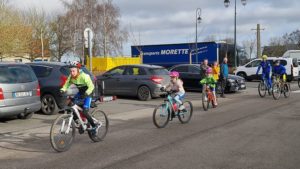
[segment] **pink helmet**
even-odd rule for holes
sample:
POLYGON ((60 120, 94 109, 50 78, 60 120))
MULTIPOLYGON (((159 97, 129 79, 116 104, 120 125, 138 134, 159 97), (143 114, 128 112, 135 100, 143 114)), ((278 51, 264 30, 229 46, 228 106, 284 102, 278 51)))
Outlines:
POLYGON ((210 67, 209 66, 206 70, 206 74, 212 74, 212 68, 210 67))
POLYGON ((179 77, 179 73, 176 71, 171 71, 169 74, 170 77, 179 77))

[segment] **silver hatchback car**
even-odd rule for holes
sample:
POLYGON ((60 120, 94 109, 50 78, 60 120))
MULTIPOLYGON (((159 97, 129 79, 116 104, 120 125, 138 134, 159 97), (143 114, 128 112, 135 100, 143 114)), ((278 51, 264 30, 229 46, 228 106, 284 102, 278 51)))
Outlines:
POLYGON ((14 63, 0 62, 0 118, 5 117, 14 116, 18 116, 18 118, 25 119, 31 118, 33 114, 41 108, 40 95, 40 89, 39 84, 37 78, 34 73, 30 66, 20 63, 14 63))

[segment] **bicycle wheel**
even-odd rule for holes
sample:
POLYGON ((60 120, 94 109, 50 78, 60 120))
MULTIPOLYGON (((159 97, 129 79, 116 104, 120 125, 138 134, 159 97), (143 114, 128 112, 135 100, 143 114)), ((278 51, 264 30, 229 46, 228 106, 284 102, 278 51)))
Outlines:
POLYGON ((263 81, 260 81, 259 85, 258 86, 258 92, 261 98, 262 96, 262 98, 265 97, 267 89, 267 87, 263 81))
POLYGON ((50 141, 52 148, 58 152, 63 152, 68 150, 71 146, 73 142, 75 135, 75 124, 73 120, 69 114, 62 114, 64 115, 60 115, 53 123, 51 127, 50 134, 50 141), (69 125, 70 120, 72 120, 70 127, 68 127, 69 125))
POLYGON ((185 101, 183 104, 183 105, 185 108, 181 111, 179 113, 178 118, 181 123, 184 124, 189 122, 192 116, 193 112, 193 106, 191 102, 189 101, 185 101))
POLYGON ((209 103, 208 96, 205 90, 204 90, 202 94, 202 104, 204 111, 207 111, 209 106, 209 103))
POLYGON ((280 98, 281 92, 280 84, 276 84, 278 83, 274 84, 273 85, 272 90, 272 94, 274 99, 277 100, 280 98))
POLYGON ((283 91, 285 98, 288 98, 290 95, 290 84, 286 83, 285 83, 283 87, 283 91))
POLYGON ((90 130, 88 130, 88 134, 90 139, 95 142, 97 142, 102 141, 105 137, 108 131, 109 127, 109 121, 105 113, 99 109, 94 109, 91 115, 93 119, 95 124, 99 126, 98 127, 96 134, 92 134, 90 130))
POLYGON ((162 104, 158 106, 154 109, 153 116, 153 121, 154 125, 158 128, 163 128, 168 124, 170 116, 170 110, 167 106, 166 104, 162 104))

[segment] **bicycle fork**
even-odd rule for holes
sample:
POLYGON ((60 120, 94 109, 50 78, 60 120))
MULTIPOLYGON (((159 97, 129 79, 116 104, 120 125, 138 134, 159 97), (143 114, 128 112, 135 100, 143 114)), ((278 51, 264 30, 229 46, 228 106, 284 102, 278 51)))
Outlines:
POLYGON ((61 130, 60 128, 60 133, 69 134, 70 128, 71 128, 71 124, 73 119, 73 115, 71 115, 68 119, 64 119, 62 123, 61 130), (66 130, 65 131, 66 120, 67 122, 66 130))

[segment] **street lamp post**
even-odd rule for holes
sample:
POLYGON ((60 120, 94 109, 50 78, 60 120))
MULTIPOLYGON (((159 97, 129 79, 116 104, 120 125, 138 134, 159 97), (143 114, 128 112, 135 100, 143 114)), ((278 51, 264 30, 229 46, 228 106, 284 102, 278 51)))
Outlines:
POLYGON ((196 51, 195 49, 196 63, 198 63, 198 49, 197 45, 198 41, 198 36, 197 27, 198 23, 200 23, 202 19, 201 16, 201 8, 197 8, 196 11, 196 32, 195 45, 196 51))
MULTIPOLYGON (((234 53, 235 67, 237 67, 237 61, 236 52, 237 54, 236 49, 236 14, 237 16, 236 7, 236 0, 235 0, 235 4, 234 9, 235 9, 234 13, 235 11, 234 16, 234 53)), ((224 0, 224 5, 226 8, 229 7, 230 3, 230 0, 224 0)), ((245 1, 247 0, 241 0, 243 6, 245 6, 247 2, 245 1)))

